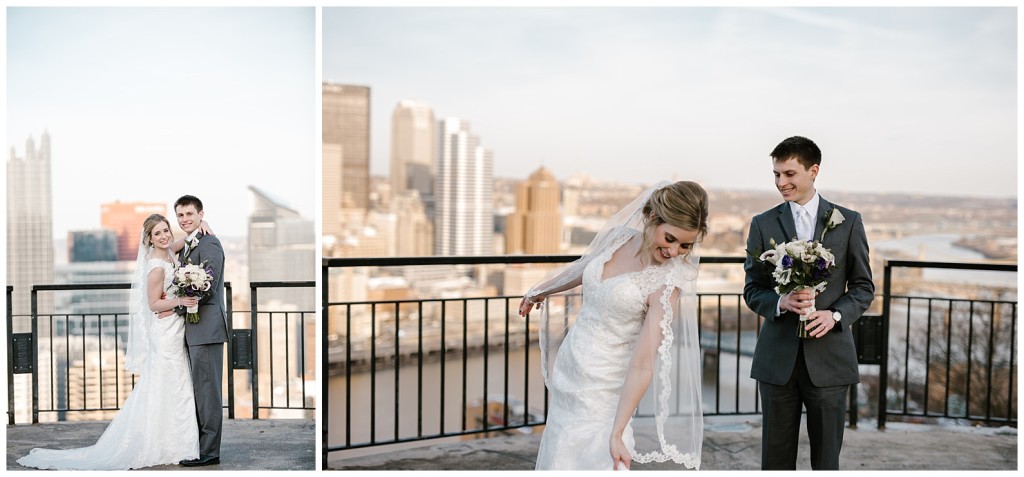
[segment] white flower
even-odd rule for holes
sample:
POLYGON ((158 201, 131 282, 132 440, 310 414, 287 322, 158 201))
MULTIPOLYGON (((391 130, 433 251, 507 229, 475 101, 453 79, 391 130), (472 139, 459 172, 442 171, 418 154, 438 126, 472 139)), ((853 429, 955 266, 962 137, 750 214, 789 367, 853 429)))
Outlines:
POLYGON ((831 212, 829 219, 828 217, 827 228, 834 228, 844 222, 845 218, 838 209, 834 207, 831 212))
POLYGON ((767 262, 772 264, 776 266, 781 257, 776 250, 768 250, 763 253, 759 258, 760 261, 767 262))
POLYGON ((777 268, 773 273, 773 277, 779 285, 785 285, 789 283, 791 279, 792 269, 787 269, 777 268))
POLYGON ((827 220, 821 234, 819 240, 823 242, 826 232, 827 232, 835 228, 845 220, 845 218, 837 208, 833 207, 830 212, 826 213, 828 214, 827 220))
POLYGON ((820 253, 821 258, 823 258, 827 262, 829 266, 835 266, 835 256, 827 249, 823 249, 820 253))

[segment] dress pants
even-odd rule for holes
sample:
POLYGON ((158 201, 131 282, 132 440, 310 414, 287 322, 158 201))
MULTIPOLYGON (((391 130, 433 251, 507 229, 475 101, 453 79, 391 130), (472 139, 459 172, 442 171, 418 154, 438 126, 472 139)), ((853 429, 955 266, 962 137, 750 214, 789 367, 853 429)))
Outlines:
POLYGON ((793 372, 788 382, 781 386, 758 381, 763 410, 762 437, 762 470, 795 470, 797 457, 799 432, 802 406, 807 408, 807 428, 810 444, 811 467, 815 470, 838 470, 839 458, 844 432, 847 396, 849 385, 818 387, 812 383, 808 374, 801 342, 793 372))
POLYGON ((212 344, 197 345, 188 347, 195 396, 196 410, 199 429, 200 456, 220 457, 221 434, 223 415, 223 404, 222 396, 224 356, 224 343, 210 343, 212 344))

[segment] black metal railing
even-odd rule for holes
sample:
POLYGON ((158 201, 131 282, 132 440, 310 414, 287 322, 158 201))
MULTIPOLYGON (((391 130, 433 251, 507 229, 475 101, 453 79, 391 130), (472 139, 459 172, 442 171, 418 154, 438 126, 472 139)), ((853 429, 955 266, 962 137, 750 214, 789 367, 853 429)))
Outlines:
POLYGON ((947 418, 1017 426, 1016 355, 1016 334, 1017 300, 1015 286, 1009 299, 970 299, 893 293, 893 286, 902 282, 893 278, 893 269, 917 270, 932 269, 1017 273, 1017 265, 906 261, 889 261, 885 264, 883 314, 889 318, 889 325, 885 329, 887 346, 880 371, 878 411, 878 426, 883 429, 889 416, 947 418), (888 337, 895 333, 902 334, 901 339, 891 341, 888 337), (982 392, 971 385, 976 383, 982 386, 982 392))
MULTIPOLYGON (((271 359, 267 362, 269 370, 265 378, 273 392, 262 394, 267 397, 268 404, 264 405, 260 404, 260 385, 259 360, 253 358, 250 384, 253 396, 253 419, 259 419, 259 409, 294 409, 315 410, 315 386, 310 384, 309 371, 307 364, 315 362, 315 348, 315 335, 316 313, 312 310, 293 311, 267 310, 259 309, 258 290, 289 288, 315 288, 315 281, 277 282, 250 282, 251 314, 256 323, 260 323, 265 315, 268 340, 267 348, 270 356, 275 356, 275 336, 280 336, 283 332, 284 356, 283 367, 279 366, 275 372, 276 359, 271 359), (292 377, 297 378, 300 387, 301 405, 295 406, 292 399, 292 377), (276 390, 284 383, 284 404, 280 405, 276 390), (298 352, 292 352, 292 339, 298 341, 294 349, 298 352), (279 320, 275 332, 275 315, 279 320)), ((258 350, 258 326, 252 326, 250 346, 254 350, 258 350)))
MULTIPOLYGON (((31 423, 38 423, 40 413, 55 413, 61 421, 69 413, 85 413, 118 410, 137 379, 125 371, 123 361, 128 315, 127 311, 111 313, 42 313, 39 308, 39 293, 81 292, 131 289, 128 283, 97 283, 89 284, 36 285, 31 290, 31 315, 13 315, 12 302, 13 287, 7 286, 8 400, 8 422, 15 425, 16 407, 15 376, 21 374, 31 374, 31 423), (45 405, 41 405, 41 375, 45 375, 45 405), (81 395, 75 387, 71 381, 80 381, 81 395)), ((235 370, 248 370, 253 419, 260 418, 259 410, 289 409, 307 412, 315 411, 315 399, 308 391, 312 386, 307 377, 313 370, 307 370, 308 357, 316 354, 312 338, 315 334, 315 310, 281 310, 257 308, 257 290, 272 288, 307 288, 313 297, 314 281, 299 282, 255 282, 250 284, 251 311, 233 311, 232 300, 226 300, 226 312, 229 317, 248 313, 249 328, 234 329, 234 319, 229 319, 229 344, 225 346, 227 393, 225 406, 229 418, 235 418, 236 403, 235 370), (284 389, 284 405, 279 405, 274 392, 259 394, 261 378, 271 390, 284 389), (299 402, 292 402, 292 378, 299 379, 298 390, 304 398, 299 402), (271 371, 261 377, 258 369, 260 350, 271 371), (257 346, 257 330, 267 337, 267 346, 257 346), (283 361, 283 373, 274 371, 275 361, 283 361), (284 317, 284 327, 274 322, 274 316, 284 317), (298 330, 293 338, 290 330, 298 330)), ((231 283, 225 283, 225 295, 232 296, 231 283)))
MULTIPOLYGON (((322 368, 345 383, 332 394, 329 377, 322 384, 326 403, 331 395, 339 396, 343 411, 338 420, 344 423, 335 435, 344 434, 343 445, 331 445, 329 438, 332 421, 328 405, 323 408, 324 463, 329 452, 437 438, 516 430, 543 424, 547 414, 547 391, 540 380, 536 324, 515 314, 521 295, 393 300, 330 301, 331 270, 359 267, 428 266, 432 265, 557 264, 576 260, 577 256, 500 256, 496 257, 444 257, 324 259, 322 272, 324 329, 322 368), (356 315, 369 316, 369 336, 362 340, 353 339, 353 322, 356 315), (444 383, 429 391, 439 404, 425 415, 423 383, 444 383), (479 397, 481 407, 470 414, 470 392, 479 397), (431 360, 438 364, 425 380, 424 365, 431 360), (345 327, 332 335, 329 327, 332 319, 345 327), (510 374, 522 374, 513 391, 510 387, 510 374), (470 332, 470 315, 483 325, 470 332), (440 318, 426 323, 427 309, 440 318), (404 395, 415 402, 403 411, 404 395), (508 354, 514 349, 521 356, 512 361, 508 354), (492 404, 497 409, 492 417, 485 410, 492 404), (353 437, 354 427, 360 427, 363 435, 353 437), (497 400, 488 389, 500 388, 497 400), (369 422, 366 426, 355 425, 353 419, 369 422), (356 389, 363 391, 361 399, 352 392, 356 389), (451 417, 452 400, 458 407, 451 417), (495 386, 492 374, 502 380, 495 386), (456 388, 457 395, 451 396, 450 388, 456 388), (471 366, 470 356, 478 355, 471 366), (491 354, 498 363, 491 365, 491 354), (425 418, 430 420, 425 431, 425 418)), ((705 414, 756 414, 760 412, 756 388, 747 379, 750 359, 762 319, 741 304, 741 293, 700 293, 698 306, 700 338, 704 352, 706 376, 713 380, 705 399, 705 414), (725 396, 726 380, 735 387, 725 396)), ((702 264, 743 264, 743 257, 702 257, 702 264)))
MULTIPOLYGON (((545 423, 547 412, 547 393, 539 379, 536 324, 515 314, 521 295, 422 299, 330 300, 331 273, 359 267, 436 266, 475 266, 501 264, 557 264, 576 260, 577 256, 502 256, 494 257, 436 257, 324 259, 322 266, 322 344, 323 394, 322 461, 326 469, 329 453, 430 439, 522 430, 545 423), (427 392, 439 404, 425 411, 425 383, 435 383, 427 392), (472 403, 467 393, 481 396, 481 408, 467 412, 472 403), (331 404, 341 403, 342 413, 332 420, 331 404), (471 331, 470 316, 483 325, 471 331), (454 414, 447 409, 453 400, 459 407, 454 414), (510 376, 519 374, 514 387, 510 388, 510 376), (362 339, 354 338, 361 330, 369 333, 362 339), (488 389, 498 388, 496 400, 488 389), (511 360, 510 351, 523 355, 511 360), (331 323, 340 324, 332 335, 331 323), (510 364, 520 369, 510 373, 510 364), (499 365, 491 365, 491 354, 499 365), (495 387, 494 376, 501 380, 495 387)), ((749 365, 763 320, 744 305, 741 293, 698 293, 699 335, 704 358, 704 415, 751 415, 761 413, 756 384, 749 377, 749 365)), ((891 364, 889 349, 905 346, 911 339, 889 342, 890 304, 894 299, 887 285, 881 315, 866 314, 852 326, 861 365, 878 365, 882 387, 891 364)), ((850 427, 856 427, 860 406, 856 385, 851 387, 849 411, 850 427)), ((702 264, 742 265, 744 257, 702 257, 702 264)), ((992 305, 1011 307, 1010 336, 1015 332, 1016 301, 996 301, 992 305)), ((1016 271, 1016 266, 970 265, 971 269, 1016 271)), ((901 412, 880 406, 878 427, 884 427, 886 416, 901 412)), ((1011 372, 1006 395, 1017 396, 1011 372)), ((1011 346, 1008 362, 1015 373, 1014 350, 1011 346)), ((1009 423, 1016 424, 1016 409, 1009 408, 1009 423)), ((973 307, 986 300, 959 299, 973 307)), ((989 375, 1001 369, 987 360, 989 375)), ((999 422, 1000 417, 989 414, 989 422, 999 422)), ((907 266, 907 262, 890 262, 895 266, 907 266)), ((886 283, 891 281, 887 266, 886 283)))

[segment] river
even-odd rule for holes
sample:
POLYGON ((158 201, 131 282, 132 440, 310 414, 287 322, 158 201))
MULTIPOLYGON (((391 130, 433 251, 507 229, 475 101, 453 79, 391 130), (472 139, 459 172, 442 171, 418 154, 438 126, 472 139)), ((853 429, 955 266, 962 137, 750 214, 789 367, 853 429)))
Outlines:
MULTIPOLYGON (((398 374, 398 434, 400 438, 416 437, 421 425, 423 435, 439 434, 441 400, 440 361, 423 364, 422 415, 419 411, 418 370, 416 365, 400 367, 398 374)), ((722 352, 722 363, 718 378, 721 391, 716 401, 715 388, 716 381, 714 360, 706 357, 704 369, 703 404, 704 412, 733 412, 736 408, 737 365, 739 366, 740 410, 754 410, 756 384, 749 376, 751 357, 722 352)), ((376 427, 374 438, 377 442, 393 440, 395 433, 395 368, 378 369, 375 386, 377 390, 374 420, 376 427)), ((444 420, 446 433, 461 430, 463 415, 463 360, 460 355, 448 359, 445 364, 444 420)), ((371 375, 365 372, 352 375, 351 443, 369 442, 370 438, 371 406, 371 375)), ((346 381, 344 375, 329 378, 328 420, 329 446, 345 445, 345 421, 346 381)), ((528 394, 530 412, 544 416, 544 388, 539 366, 540 356, 538 349, 529 351, 528 394)), ((508 394, 511 400, 522 400, 526 395, 524 372, 527 354, 524 350, 509 350, 508 394)), ((483 383, 484 355, 470 355, 466 361, 466 403, 470 404, 484 395, 483 383)), ((488 355, 487 393, 495 400, 501 402, 505 393, 504 368, 504 351, 495 351, 488 355)), ((422 442, 382 448, 368 448, 342 453, 346 457, 374 454, 403 447, 422 446, 422 442)), ((469 414, 466 428, 480 427, 469 414)), ((446 441, 436 439, 427 442, 434 444, 446 441)), ((341 457, 337 453, 332 459, 341 457)))

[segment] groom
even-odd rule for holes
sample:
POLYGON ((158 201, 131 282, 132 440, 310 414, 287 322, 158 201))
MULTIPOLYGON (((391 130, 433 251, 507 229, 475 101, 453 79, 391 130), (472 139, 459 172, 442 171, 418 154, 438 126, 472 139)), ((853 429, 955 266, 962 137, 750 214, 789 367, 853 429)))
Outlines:
MULTIPOLYGON (((202 234, 199 229, 204 216, 202 203, 196 196, 184 195, 174 203, 178 224, 187 235, 186 245, 179 253, 179 260, 183 265, 189 263, 200 265, 204 260, 213 271, 214 282, 209 295, 199 301, 199 323, 185 322, 185 337, 191 369, 199 430, 199 458, 180 462, 184 466, 202 466, 219 464, 222 421, 223 417, 222 396, 224 345, 228 338, 226 316, 224 305, 224 253, 221 243, 215 236, 202 234)), ((185 309, 180 307, 179 314, 185 314, 185 309)))
POLYGON ((849 386, 859 382, 858 361, 850 325, 866 311, 872 301, 874 292, 865 229, 859 213, 830 203, 817 193, 814 183, 820 167, 821 153, 816 144, 807 138, 796 136, 782 141, 772 152, 775 184, 785 202, 752 219, 746 245, 749 252, 772 249, 771 238, 778 244, 793 240, 820 240, 824 231, 823 245, 835 255, 836 265, 825 291, 815 298, 812 291, 794 292, 781 296, 775 292, 771 273, 749 253, 744 266, 746 274, 744 296, 749 308, 765 318, 754 352, 751 377, 757 380, 763 405, 761 466, 763 470, 795 469, 802 407, 806 408, 811 464, 814 470, 837 470, 842 443, 849 386), (812 304, 817 308, 803 323, 810 332, 810 338, 797 338, 798 315, 806 314, 812 304))

